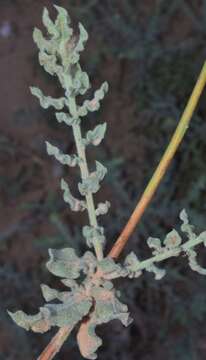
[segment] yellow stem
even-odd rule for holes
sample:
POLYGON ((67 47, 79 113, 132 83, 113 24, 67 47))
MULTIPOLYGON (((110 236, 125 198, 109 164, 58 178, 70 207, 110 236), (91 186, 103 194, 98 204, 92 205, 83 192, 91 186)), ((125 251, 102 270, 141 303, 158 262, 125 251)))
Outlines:
POLYGON ((187 105, 183 113, 178 125, 166 150, 160 162, 147 186, 144 192, 131 216, 128 222, 112 248, 108 256, 115 258, 119 256, 126 244, 130 236, 139 222, 143 214, 153 197, 153 196, 169 166, 185 134, 185 133, 189 126, 190 121, 194 112, 206 83, 206 62, 205 62, 189 100, 187 105))

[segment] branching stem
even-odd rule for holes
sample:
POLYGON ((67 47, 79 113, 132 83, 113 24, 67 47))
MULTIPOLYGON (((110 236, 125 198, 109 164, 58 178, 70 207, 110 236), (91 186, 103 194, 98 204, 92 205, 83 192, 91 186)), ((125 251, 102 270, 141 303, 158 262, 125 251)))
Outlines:
MULTIPOLYGON (((183 138, 198 102, 206 83, 206 64, 205 62, 194 89, 187 105, 174 134, 156 170, 138 203, 127 224, 108 255, 113 258, 117 258, 121 253, 134 229, 140 220, 144 212, 152 199, 154 194, 171 162, 183 138)), ((71 330, 68 326, 60 329, 37 360, 52 360, 59 350, 69 335, 71 330)), ((83 161, 80 167, 82 178, 86 178, 89 174, 86 158, 84 146, 82 146, 81 128, 76 124, 73 128, 78 155, 83 161)), ((134 271, 142 270, 154 263, 162 261, 170 257, 174 256, 174 250, 168 250, 168 251, 145 260, 138 264, 134 271)), ((91 226, 97 226, 94 203, 92 194, 89 194, 86 198, 89 218, 91 226)), ((195 242, 191 240, 182 245, 180 251, 186 251, 203 241, 199 236, 195 242)), ((101 244, 97 243, 95 245, 95 252, 99 260, 103 257, 101 244)))
POLYGON ((204 237, 200 235, 200 236, 194 238, 196 239, 189 240, 182 245, 176 248, 172 249, 165 250, 161 253, 158 254, 148 259, 142 261, 138 263, 134 266, 132 270, 137 271, 146 269, 150 266, 155 263, 160 262, 167 259, 171 257, 178 256, 181 252, 185 253, 189 250, 202 243, 205 241, 205 235, 204 237))
POLYGON ((190 98, 181 118, 178 125, 168 146, 160 162, 147 186, 144 192, 131 216, 128 222, 112 248, 109 254, 109 256, 113 258, 117 258, 120 254, 124 248, 134 230, 152 199, 172 160, 189 126, 190 121, 194 112, 206 83, 206 62, 204 64, 198 79, 190 98))

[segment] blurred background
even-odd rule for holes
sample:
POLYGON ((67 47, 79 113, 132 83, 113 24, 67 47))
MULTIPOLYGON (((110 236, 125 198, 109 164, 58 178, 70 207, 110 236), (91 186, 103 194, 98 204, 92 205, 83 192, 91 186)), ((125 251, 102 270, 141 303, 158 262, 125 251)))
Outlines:
MULTIPOLYGON (((97 200, 109 200, 112 204, 109 214, 101 219, 101 224, 106 227, 107 251, 116 239, 159 161, 182 112, 206 57, 206 0, 200 0, 73 0, 61 1, 56 0, 55 4, 66 7, 75 23, 81 21, 91 35, 82 59, 82 65, 88 73, 95 90, 106 79, 110 85, 110 91, 103 103, 102 109, 97 113, 90 115, 83 125, 84 131, 99 122, 107 121, 108 129, 105 141, 100 147, 88 149, 89 162, 92 167, 95 159, 102 161, 108 168, 109 172, 100 191, 96 196, 97 200)), ((81 228, 87 221, 86 215, 77 216, 71 212, 63 201, 60 189, 60 180, 62 176, 66 177, 75 191, 79 173, 71 172, 45 153, 45 139, 57 145, 65 152, 74 152, 74 143, 70 129, 56 124, 53 111, 43 111, 28 89, 30 85, 39 86, 46 94, 59 96, 60 90, 53 79, 42 70, 38 63, 37 50, 32 39, 33 26, 41 27, 42 8, 46 5, 54 16, 53 1, 41 0, 0 0, 0 241, 0 360, 36 359, 56 331, 43 335, 28 333, 14 325, 6 313, 6 309, 13 311, 20 309, 33 314, 43 302, 39 284, 45 283, 58 287, 58 281, 48 273, 45 267, 49 247, 58 248, 73 245, 80 255, 85 249, 81 228)), ((129 306, 135 322, 126 330, 117 321, 99 328, 97 332, 103 335, 104 343, 99 352, 99 359, 110 360, 164 360, 204 360, 206 350, 206 278, 191 271, 184 258, 166 261, 167 276, 158 282, 150 272, 135 280, 122 280, 120 285, 123 299, 129 306)), ((191 219, 199 231, 205 229, 206 204, 205 200, 206 188, 206 96, 203 95, 186 137, 153 201, 123 254, 133 249, 142 259, 151 255, 146 243, 147 236, 162 237, 174 227, 178 229, 180 225, 179 216, 181 209, 186 208, 191 219)), ((70 337, 57 358, 63 360, 70 358, 74 360, 81 359, 74 337, 70 337)), ((204 264, 204 248, 199 260, 204 264)))

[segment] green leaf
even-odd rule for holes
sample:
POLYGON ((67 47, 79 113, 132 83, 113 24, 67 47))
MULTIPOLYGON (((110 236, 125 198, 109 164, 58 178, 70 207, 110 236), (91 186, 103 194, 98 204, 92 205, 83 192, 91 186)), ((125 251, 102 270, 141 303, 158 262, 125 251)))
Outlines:
MULTIPOLYGON (((71 65, 71 57, 74 54, 70 54, 67 58, 68 66, 70 63, 72 70, 72 72, 70 69, 70 73, 65 77, 64 87, 66 91, 66 95, 69 103, 72 103, 71 99, 76 96, 79 95, 84 95, 86 92, 90 87, 90 83, 89 78, 86 72, 83 72, 79 63, 75 64, 76 65, 71 65)), ((75 106, 75 114, 77 113, 76 108, 75 106)), ((71 114, 74 112, 70 110, 71 114)))
POLYGON ((62 304, 49 304, 44 307, 49 311, 49 313, 51 321, 51 326, 57 326, 61 328, 61 327, 66 326, 74 327, 85 315, 87 315, 92 305, 92 299, 88 297, 88 298, 78 295, 80 296, 71 296, 71 300, 66 303, 62 304))
POLYGON ((70 58, 71 65, 72 64, 76 64, 78 63, 80 58, 80 54, 79 53, 84 50, 86 42, 87 42, 88 38, 88 34, 86 30, 82 24, 80 22, 79 27, 79 35, 78 40, 76 44, 73 49, 72 54, 70 58))
POLYGON ((104 215, 107 214, 108 211, 111 205, 110 202, 106 201, 105 203, 99 203, 97 209, 95 211, 96 216, 104 215))
POLYGON ((71 279, 61 279, 61 282, 67 287, 71 289, 71 291, 76 291, 79 287, 79 286, 75 280, 71 279))
POLYGON ((81 71, 80 80, 80 85, 78 90, 80 95, 84 95, 89 88, 90 88, 90 84, 89 77, 86 72, 81 71))
MULTIPOLYGON (((92 305, 92 299, 84 294, 77 291, 71 294, 67 293, 64 304, 48 304, 40 308, 40 312, 33 316, 28 315, 21 311, 17 311, 16 313, 9 313, 13 320, 20 326, 27 330, 31 330, 35 332, 40 332, 42 333, 48 331, 51 327, 56 326, 60 327, 67 326, 72 328, 86 315, 87 315, 92 305)), ((46 291, 46 297, 49 297, 48 293, 48 289, 42 291, 46 291)))
POLYGON ((56 27, 61 34, 63 40, 64 39, 69 40, 73 33, 73 31, 71 27, 69 25, 71 21, 69 16, 67 10, 62 7, 55 5, 54 6, 58 13, 58 15, 55 24, 56 27))
POLYGON ((88 131, 86 135, 86 139, 83 140, 84 145, 86 145, 86 146, 90 144, 95 145, 93 146, 98 146, 104 138, 107 126, 107 124, 105 123, 103 124, 98 125, 92 130, 88 131))
POLYGON ((47 151, 48 155, 53 156, 58 160, 61 164, 71 166, 69 167, 73 167, 79 164, 81 160, 80 159, 77 155, 69 155, 65 154, 61 151, 55 146, 46 141, 47 151))
POLYGON ((42 18, 44 26, 47 28, 48 33, 56 39, 58 38, 59 34, 55 25, 50 18, 49 13, 47 8, 45 7, 43 11, 43 16, 42 18))
POLYGON ((192 240, 196 238, 197 237, 193 230, 194 230, 194 226, 189 224, 188 216, 185 209, 183 209, 180 214, 180 219, 182 220, 183 224, 182 223, 181 228, 182 232, 185 232, 190 240, 192 240))
POLYGON ((87 42, 88 38, 88 34, 86 30, 82 24, 80 22, 79 24, 79 30, 80 34, 79 35, 79 39, 75 48, 75 51, 79 53, 79 52, 83 51, 85 47, 85 43, 87 42))
MULTIPOLYGON (((97 265, 97 260, 95 255, 90 251, 86 251, 83 256, 82 258, 82 262, 84 267, 83 270, 84 274, 86 274, 88 276, 92 275, 96 271, 97 265)), ((100 233, 101 231, 103 235, 103 228, 100 228, 100 233)))
POLYGON ((91 112, 99 110, 100 106, 100 102, 104 97, 108 90, 108 83, 106 82, 104 82, 100 88, 100 89, 95 92, 93 100, 85 100, 82 106, 78 108, 78 114, 81 118, 82 117, 87 115, 89 111, 91 112))
POLYGON ((107 257, 98 262, 98 264, 97 264, 99 269, 103 274, 104 279, 109 280, 115 279, 121 277, 125 277, 128 275, 128 271, 121 266, 120 264, 116 264, 114 260, 110 258, 107 257))
POLYGON ((158 238, 149 237, 147 241, 147 243, 150 249, 151 248, 155 250, 151 253, 154 255, 156 255, 160 253, 161 251, 162 253, 163 248, 162 248, 160 239, 158 238))
POLYGON ((31 93, 39 99, 41 106, 45 109, 50 108, 48 107, 53 106, 55 109, 60 110, 64 107, 65 103, 65 98, 63 98, 55 99, 49 96, 47 97, 43 95, 42 91, 38 88, 34 87, 30 87, 31 93))
POLYGON ((74 249, 72 248, 66 248, 59 250, 49 249, 50 260, 48 261, 46 265, 49 271, 53 274, 60 277, 65 278, 72 279, 76 279, 80 276, 80 272, 82 269, 82 263, 80 259, 77 256, 74 249))
POLYGON ((103 245, 104 245, 105 242, 104 229, 103 227, 99 227, 99 226, 96 228, 92 226, 84 226, 83 229, 83 235, 86 239, 87 244, 90 249, 91 247, 95 245, 93 244, 97 241, 103 245))
POLYGON ((88 178, 82 180, 82 183, 79 183, 78 186, 80 192, 82 196, 86 196, 90 193, 95 193, 99 190, 100 186, 100 181, 102 181, 107 172, 107 170, 100 162, 96 161, 96 171, 90 174, 88 178))
POLYGON ((50 75, 61 74, 63 70, 61 66, 57 65, 57 59, 55 55, 49 55, 44 51, 40 51, 39 54, 39 61, 40 65, 44 67, 45 71, 47 71, 50 75))
POLYGON ((73 65, 73 72, 74 74, 72 78, 72 82, 70 86, 69 91, 71 94, 75 94, 75 96, 79 95, 84 95, 89 88, 90 87, 90 83, 89 78, 86 72, 83 72, 79 64, 74 65, 76 66, 73 65))
POLYGON ((153 272, 155 275, 155 279, 158 280, 162 279, 165 276, 166 272, 164 269, 161 269, 157 267, 153 264, 151 265, 144 270, 146 270, 150 272, 153 272))
POLYGON ((64 122, 67 125, 71 126, 75 125, 79 125, 80 123, 80 119, 78 118, 73 117, 69 116, 69 114, 62 112, 55 114, 58 122, 60 123, 64 122))
POLYGON ((11 317, 16 324, 21 327, 28 331, 31 330, 35 332, 43 333, 48 331, 51 327, 50 323, 48 319, 47 312, 46 312, 41 308, 39 313, 35 315, 28 315, 22 311, 18 311, 14 313, 10 312, 8 312, 11 317))
POLYGON ((104 178, 107 172, 106 166, 105 168, 99 161, 96 161, 96 172, 93 174, 97 174, 96 175, 99 181, 102 181, 104 178))
POLYGON ((43 35, 41 30, 37 28, 34 28, 33 35, 33 39, 35 43, 36 43, 40 51, 44 51, 45 50, 50 54, 54 54, 53 47, 53 43, 45 39, 43 35))
POLYGON ((42 292, 44 299, 48 302, 52 301, 57 299, 63 302, 65 302, 69 300, 70 293, 68 291, 66 292, 61 292, 57 290, 53 289, 46 285, 42 284, 41 287, 42 292))
POLYGON ((73 197, 69 189, 69 187, 67 183, 62 179, 61 182, 61 188, 64 192, 63 198, 64 196, 64 201, 70 205, 71 210, 76 211, 74 212, 80 211, 84 211, 87 207, 85 201, 79 200, 73 197))
POLYGON ((171 249, 176 248, 180 246, 182 242, 182 240, 180 236, 176 230, 172 230, 172 231, 168 233, 164 241, 164 245, 169 249, 171 249))
POLYGON ((128 272, 128 277, 131 278, 136 278, 142 275, 142 271, 140 270, 136 270, 137 267, 141 262, 137 257, 135 253, 134 252, 130 252, 130 254, 125 258, 124 265, 125 268, 128 272))

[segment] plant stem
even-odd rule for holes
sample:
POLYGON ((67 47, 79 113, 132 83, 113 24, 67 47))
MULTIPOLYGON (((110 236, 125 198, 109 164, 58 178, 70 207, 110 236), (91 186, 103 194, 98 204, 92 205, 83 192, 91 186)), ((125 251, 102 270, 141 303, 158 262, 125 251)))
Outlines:
POLYGON ((38 358, 37 360, 52 360, 59 351, 69 335, 71 333, 72 329, 72 328, 66 326, 61 328, 60 328, 56 335, 55 335, 47 346, 38 358))
POLYGON ((200 235, 194 239, 190 240, 189 240, 182 245, 176 248, 167 250, 150 258, 137 263, 133 268, 132 266, 132 271, 136 271, 143 270, 147 268, 153 264, 153 263, 160 262, 174 256, 178 256, 181 252, 186 252, 189 250, 194 248, 194 246, 196 246, 204 242, 205 242, 205 235, 203 236, 200 235))
POLYGON ((193 114, 206 83, 206 62, 204 64, 198 79, 190 98, 181 118, 178 125, 168 146, 160 162, 147 186, 144 192, 131 216, 128 222, 112 248, 108 255, 113 258, 117 258, 120 254, 124 248, 130 236, 139 222, 146 209, 154 196, 155 192, 159 185, 171 162, 183 138, 188 127, 193 114))
MULTIPOLYGON (((81 129, 79 125, 73 125, 73 132, 76 146, 77 150, 78 156, 81 160, 79 165, 80 167, 81 175, 82 179, 87 179, 89 176, 89 172, 88 167, 85 150, 85 146, 83 145, 82 138, 81 129)), ((95 212, 95 207, 94 202, 93 195, 91 192, 86 195, 86 200, 88 213, 90 224, 91 226, 96 228, 98 227, 97 218, 95 212)), ((96 255, 98 260, 101 260, 103 257, 103 251, 101 243, 96 239, 94 242, 94 247, 96 255)), ((69 101, 71 105, 72 103, 72 107, 77 113, 75 98, 70 98, 69 101)))
MULTIPOLYGON (((175 153, 183 138, 198 102, 206 83, 206 63, 205 63, 196 84, 191 96, 174 134, 156 170, 138 203, 127 224, 112 248, 108 256, 115 258, 119 256, 143 214, 149 204, 165 173, 175 153)), ((58 352, 69 335, 72 329, 69 327, 62 327, 57 333, 39 357, 38 360, 52 360, 58 352)), ((82 178, 87 178, 89 174, 85 151, 82 141, 81 130, 79 125, 74 125, 73 129, 78 155, 83 161, 80 167, 82 178)), ((135 271, 142 270, 152 264, 152 263, 162 261, 174 255, 174 250, 169 250, 163 254, 160 254, 141 262, 135 269, 135 271)), ((91 226, 97 227, 97 222, 93 197, 92 194, 86 195, 88 213, 91 226)), ((103 253, 101 245, 98 241, 94 245, 96 254, 98 259, 103 258, 103 253)), ((180 248, 185 251, 194 246, 194 242, 189 241, 180 248)), ((199 240, 196 245, 204 240, 197 238, 199 240)))

